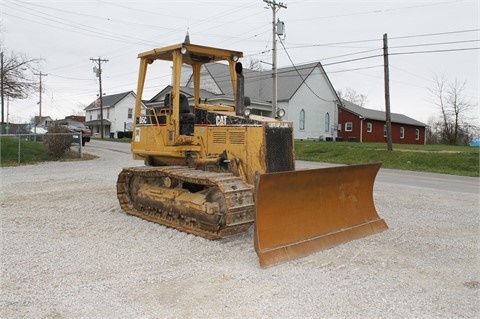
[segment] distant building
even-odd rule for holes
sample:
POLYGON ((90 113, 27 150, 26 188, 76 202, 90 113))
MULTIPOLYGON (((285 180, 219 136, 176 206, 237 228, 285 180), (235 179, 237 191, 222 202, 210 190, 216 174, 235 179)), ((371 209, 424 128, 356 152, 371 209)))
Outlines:
MULTIPOLYGON (((386 112, 364 108, 348 101, 342 99, 342 104, 339 108, 338 113, 338 137, 345 141, 374 142, 386 142, 387 137, 386 120, 386 112)), ((402 114, 391 113, 392 143, 411 144, 426 144, 425 134, 427 125, 402 114)))
POLYGON ((53 122, 53 120, 50 116, 46 116, 38 117, 40 116, 35 116, 34 119, 34 123, 32 123, 33 125, 42 126, 46 128, 53 122))
MULTIPOLYGON (((339 99, 321 64, 317 62, 295 67, 282 68, 277 70, 277 107, 286 110, 285 119, 294 122, 294 138, 303 139, 335 138, 337 133, 336 129, 337 123, 337 106, 339 99)), ((234 105, 233 90, 230 79, 229 66, 221 63, 204 64, 201 74, 201 99, 213 104, 219 104, 234 105)), ((252 114, 270 117, 272 116, 272 71, 260 71, 244 69, 245 85, 245 96, 250 97, 252 114)), ((187 79, 182 81, 181 93, 187 96, 193 105, 193 80, 188 68, 181 73, 187 79)), ((150 100, 144 103, 148 106, 153 106, 163 102, 164 95, 171 91, 171 86, 168 86, 150 100)))
MULTIPOLYGON (((277 107, 286 110, 285 119, 294 123, 294 139, 338 140, 366 142, 386 142, 386 118, 384 112, 367 109, 344 100, 341 101, 320 62, 315 62, 293 67, 281 68, 277 69, 277 107)), ((230 70, 228 65, 220 63, 209 63, 202 66, 200 98, 203 103, 234 105, 234 94, 230 79, 230 70)), ((116 136, 119 131, 131 131, 133 124, 133 116, 136 94, 131 91, 103 97, 105 136, 112 134, 116 136)), ((245 85, 245 95, 250 98, 252 114, 272 117, 272 71, 261 71, 244 69, 245 85)), ((425 144, 425 129, 427 125, 401 114, 391 113, 393 143, 425 144)), ((100 115, 99 98, 86 108, 86 124, 92 128, 92 133, 98 136, 100 132, 100 115)), ((191 69, 186 66, 182 73, 180 92, 189 99, 190 105, 194 105, 193 81, 191 69)), ((167 86, 149 100, 143 101, 142 106, 155 107, 164 105, 165 95, 173 90, 171 86, 167 86)))
MULTIPOLYGON (((132 131, 133 125, 133 120, 136 97, 136 94, 132 91, 116 94, 103 96, 102 100, 104 135, 104 137, 118 137, 118 132, 132 131)), ((101 135, 101 119, 100 98, 98 98, 85 108, 86 116, 85 124, 92 130, 92 135, 98 137, 101 135)))
POLYGON ((66 116, 65 119, 75 120, 73 121, 75 121, 84 123, 86 119, 86 117, 85 116, 75 115, 69 115, 71 116, 66 116))

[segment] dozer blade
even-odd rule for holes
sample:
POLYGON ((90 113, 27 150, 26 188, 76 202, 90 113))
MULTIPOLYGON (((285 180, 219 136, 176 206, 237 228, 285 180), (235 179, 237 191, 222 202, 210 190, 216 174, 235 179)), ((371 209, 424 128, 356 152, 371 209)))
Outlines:
POLYGON ((256 184, 255 247, 261 267, 267 267, 298 258, 356 239, 384 231, 388 228, 384 220, 379 217, 374 206, 373 195, 373 187, 375 178, 381 163, 359 165, 343 166, 319 169, 264 174, 259 176, 256 184))

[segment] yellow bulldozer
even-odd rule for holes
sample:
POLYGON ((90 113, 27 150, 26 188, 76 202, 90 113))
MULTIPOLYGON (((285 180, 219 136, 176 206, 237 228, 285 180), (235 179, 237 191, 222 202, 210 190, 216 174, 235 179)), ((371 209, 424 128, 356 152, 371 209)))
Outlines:
POLYGON ((281 118, 281 109, 277 117, 265 117, 252 114, 248 101, 244 94, 244 78, 241 62, 242 52, 185 43, 181 43, 148 51, 138 55, 140 64, 131 148, 134 158, 144 161, 144 166, 124 168, 119 174, 117 184, 117 197, 122 208, 126 213, 175 229, 210 239, 217 239, 245 232, 254 224, 254 245, 262 268, 294 259, 387 229, 386 222, 377 215, 373 199, 373 186, 380 163, 295 171, 293 124, 281 118), (202 66, 207 63, 228 63, 234 99, 233 105, 210 104, 201 95, 202 66), (146 107, 141 104, 147 77, 147 68, 158 60, 169 63, 172 71, 171 89, 160 102, 146 107), (193 100, 182 94, 181 86, 185 67, 189 68, 193 86, 193 100))

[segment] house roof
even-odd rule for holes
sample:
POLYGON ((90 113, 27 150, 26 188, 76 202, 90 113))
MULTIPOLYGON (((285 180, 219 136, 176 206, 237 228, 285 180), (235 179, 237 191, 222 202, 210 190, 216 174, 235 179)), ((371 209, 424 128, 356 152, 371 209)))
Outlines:
MULTIPOLYGON (((135 93, 132 91, 127 91, 129 92, 125 92, 111 95, 104 95, 102 99, 103 107, 107 108, 108 107, 112 107, 114 106, 123 99, 130 94, 133 94, 135 97, 135 93)), ((97 98, 96 100, 89 105, 84 109, 85 111, 93 109, 96 109, 100 107, 100 98, 97 98)))
MULTIPOLYGON (((342 100, 343 105, 341 107, 353 113, 366 119, 382 121, 386 121, 386 112, 375 110, 365 108, 343 99, 342 100)), ((427 127, 428 125, 411 118, 405 115, 396 113, 391 113, 391 120, 393 123, 404 124, 415 126, 427 127)))
MULTIPOLYGON (((149 100, 148 101, 144 101, 145 104, 149 104, 157 102, 163 102, 163 100, 164 96, 172 90, 172 87, 173 86, 169 85, 163 89, 149 100)), ((181 87, 180 88, 180 93, 184 94, 189 98, 195 97, 194 96, 194 89, 189 87, 183 86, 181 87)), ((200 94, 202 98, 211 98, 216 97, 216 95, 206 90, 200 90, 200 94)))
MULTIPOLYGON (((280 101, 290 100, 295 93, 309 75, 313 72, 315 68, 319 68, 325 75, 334 93, 335 92, 323 68, 319 62, 316 62, 303 65, 281 68, 277 69, 277 99, 280 101)), ((264 71, 260 71, 245 69, 243 71, 245 79, 245 95, 248 96, 253 100, 264 101, 271 101, 273 95, 272 70, 264 71)), ((219 63, 211 63, 205 65, 207 71, 215 82, 223 94, 233 96, 233 94, 228 65, 219 63)))
MULTIPOLYGON (((97 119, 98 120, 93 120, 85 122, 84 124, 90 126, 100 126, 101 124, 101 120, 97 119)), ((111 125, 112 122, 108 120, 104 119, 103 120, 103 125, 111 125)))
POLYGON ((34 121, 52 121, 53 119, 49 116, 42 116, 41 118, 38 116, 34 116, 34 121))

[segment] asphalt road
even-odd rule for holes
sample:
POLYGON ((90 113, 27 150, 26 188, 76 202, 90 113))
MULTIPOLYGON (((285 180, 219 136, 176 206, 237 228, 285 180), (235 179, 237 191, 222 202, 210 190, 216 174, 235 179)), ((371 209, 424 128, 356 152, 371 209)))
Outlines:
MULTIPOLYGON (((416 188, 431 189, 434 191, 448 191, 474 195, 479 197, 480 191, 480 179, 475 177, 470 177, 420 172, 389 169, 381 168, 377 176, 376 182, 416 188)), ((121 143, 104 140, 92 140, 86 147, 84 151, 88 153, 88 148, 100 148, 126 154, 131 154, 129 143, 121 143)), ((297 169, 309 169, 338 166, 334 164, 302 161, 296 161, 297 169)), ((138 165, 142 165, 142 161, 138 161, 138 165)))

